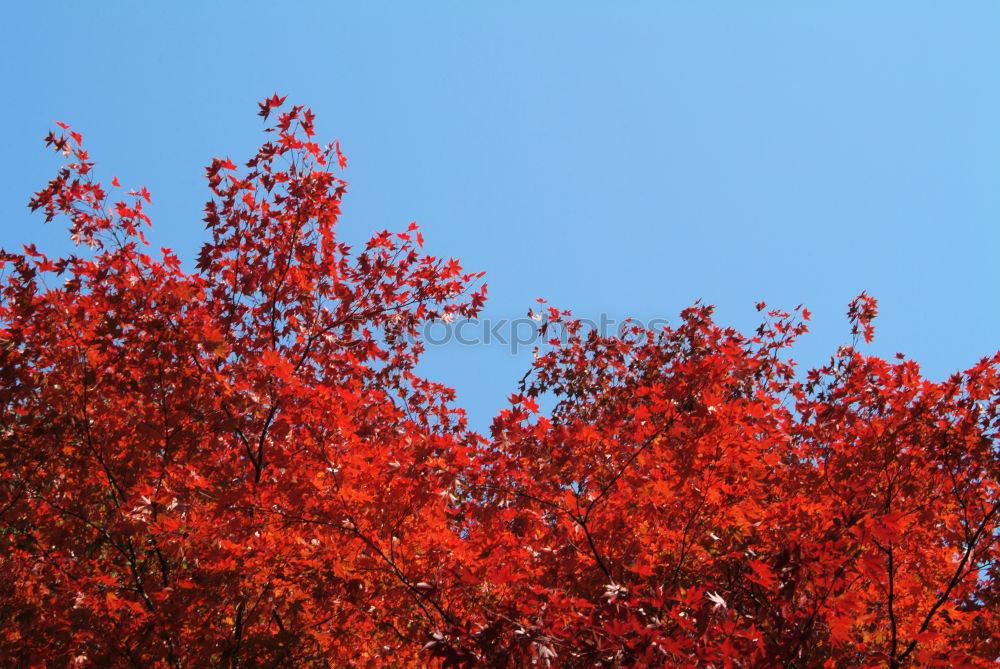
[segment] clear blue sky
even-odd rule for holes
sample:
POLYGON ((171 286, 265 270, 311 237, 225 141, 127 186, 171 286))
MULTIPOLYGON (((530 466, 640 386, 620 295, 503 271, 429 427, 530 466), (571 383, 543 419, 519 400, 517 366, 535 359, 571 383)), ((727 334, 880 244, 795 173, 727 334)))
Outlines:
MULTIPOLYGON (((814 329, 798 350, 803 363, 814 364, 850 338, 844 314, 848 300, 865 288, 882 305, 874 351, 888 356, 899 350, 918 359, 933 378, 966 366, 1000 347, 1000 231, 1000 4, 920 2, 412 2, 35 2, 8 3, 0 33, 4 94, 0 245, 15 248, 28 239, 54 249, 63 232, 27 214, 26 201, 54 171, 58 161, 38 142, 54 119, 81 129, 102 173, 119 175, 125 185, 147 185, 154 194, 154 246, 170 246, 190 260, 202 243, 203 167, 215 154, 244 159, 262 138, 255 102, 276 90, 317 111, 321 137, 339 138, 351 160, 344 235, 359 240, 371 229, 421 223, 430 251, 488 272, 490 318, 519 317, 538 296, 585 316, 672 317, 698 297, 718 306, 719 320, 746 329, 756 324, 755 301, 789 308, 803 302, 814 312, 814 329)), ((530 352, 512 356, 504 346, 449 346, 430 351, 426 373, 455 386, 477 425, 483 428, 530 363, 530 352)))

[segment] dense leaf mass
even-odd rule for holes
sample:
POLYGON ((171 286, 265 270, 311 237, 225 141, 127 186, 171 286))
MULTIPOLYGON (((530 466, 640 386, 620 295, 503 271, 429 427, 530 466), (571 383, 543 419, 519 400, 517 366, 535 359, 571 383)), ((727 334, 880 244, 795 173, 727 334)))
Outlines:
POLYGON ((270 138, 244 166, 216 158, 208 168, 207 241, 190 273, 168 249, 152 254, 143 235, 150 192, 100 185, 80 135, 61 123, 46 141, 68 161, 29 206, 66 223, 78 252, 52 259, 31 245, 0 259, 0 666, 150 667, 532 666, 813 667, 993 666, 1000 655, 998 605, 1000 354, 940 383, 924 379, 915 361, 865 356, 856 344, 872 339, 876 300, 862 294, 848 309, 854 338, 819 369, 800 374, 786 353, 808 322, 808 310, 762 311, 762 326, 749 336, 713 323, 711 307, 695 304, 672 327, 605 338, 587 331, 567 313, 541 305, 541 330, 553 334, 486 438, 470 430, 449 389, 417 375, 422 326, 433 319, 474 318, 486 299, 482 275, 424 253, 420 231, 377 232, 362 250, 351 249, 336 238, 347 163, 338 144, 316 144, 313 113, 274 95, 259 104, 270 138))

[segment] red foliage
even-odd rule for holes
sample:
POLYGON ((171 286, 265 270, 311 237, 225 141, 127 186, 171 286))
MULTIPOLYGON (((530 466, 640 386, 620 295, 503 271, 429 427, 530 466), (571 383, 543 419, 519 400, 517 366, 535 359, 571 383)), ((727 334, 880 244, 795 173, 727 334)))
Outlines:
MULTIPOLYGON (((542 326, 570 332, 541 354, 486 440, 469 430, 450 390, 416 375, 420 326, 431 318, 474 317, 486 298, 480 275, 422 253, 423 238, 413 224, 403 233, 378 232, 359 254, 337 241, 336 226, 346 185, 334 170, 347 166, 338 144, 316 145, 313 113, 276 95, 259 104, 261 117, 277 114, 272 137, 243 168, 218 158, 208 167, 207 242, 191 274, 168 249, 154 260, 143 237, 145 188, 118 197, 95 181, 81 137, 63 124, 45 140, 70 161, 30 203, 50 220, 64 218, 81 252, 52 260, 33 246, 0 256, 0 630, 2 666, 528 666, 993 666, 1000 653, 998 617, 1000 354, 938 384, 923 378, 912 360, 888 362, 845 346, 823 367, 799 376, 785 353, 805 328, 808 311, 770 312, 753 337, 714 324, 710 307, 694 305, 673 328, 603 339, 553 308, 542 326), (555 399, 552 412, 538 411, 542 395, 555 399)), ((849 307, 854 333, 870 341, 877 303, 863 294, 849 307)))

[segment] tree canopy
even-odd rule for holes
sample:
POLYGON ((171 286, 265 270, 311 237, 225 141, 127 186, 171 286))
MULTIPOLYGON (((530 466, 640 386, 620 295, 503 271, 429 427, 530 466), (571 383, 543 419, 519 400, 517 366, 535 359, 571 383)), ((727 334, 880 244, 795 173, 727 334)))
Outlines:
POLYGON ((556 330, 485 436, 471 430, 450 389, 418 374, 422 326, 439 318, 475 318, 486 298, 482 274, 425 253, 420 230, 379 231, 358 251, 337 240, 346 162, 338 144, 316 143, 313 112, 274 95, 259 105, 270 137, 244 165, 216 158, 208 168, 207 240, 191 273, 168 248, 154 254, 145 239, 149 191, 99 183, 81 136, 63 123, 45 139, 67 162, 29 204, 49 221, 65 221, 77 252, 53 259, 33 245, 0 255, 0 620, 0 661, 4 666, 263 667, 392 666, 987 667, 1000 657, 998 605, 1000 353, 939 383, 924 378, 916 361, 865 356, 857 342, 872 339, 877 302, 863 293, 848 308, 853 338, 820 368, 798 373, 789 349, 806 330, 808 310, 777 311, 760 304, 761 326, 749 335, 714 323, 710 306, 694 304, 671 327, 603 336, 556 308, 537 306, 543 337, 556 330))

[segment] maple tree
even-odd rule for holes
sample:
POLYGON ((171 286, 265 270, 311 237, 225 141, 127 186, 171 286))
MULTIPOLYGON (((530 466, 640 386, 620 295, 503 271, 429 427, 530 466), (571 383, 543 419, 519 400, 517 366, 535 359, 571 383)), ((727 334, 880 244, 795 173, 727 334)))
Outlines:
POLYGON ((864 293, 848 309, 855 342, 839 349, 827 365, 800 375, 787 353, 806 328, 809 312, 766 310, 759 330, 749 336, 714 323, 710 307, 698 304, 683 312, 677 325, 653 333, 636 326, 621 337, 600 337, 564 312, 541 305, 541 331, 551 339, 485 437, 470 430, 451 390, 418 375, 422 325, 437 318, 474 318, 486 299, 482 275, 425 254, 419 229, 376 233, 358 253, 336 239, 346 161, 338 144, 316 143, 313 112, 274 95, 259 105, 271 137, 244 166, 216 158, 208 168, 208 238, 191 273, 167 248, 154 258, 144 237, 150 193, 99 184, 81 136, 61 123, 46 141, 69 161, 29 203, 49 220, 65 220, 78 252, 52 259, 34 246, 0 255, 0 620, 0 661, 6 666, 689 666, 694 667, 993 666, 1000 655, 998 616, 1000 353, 940 383, 924 379, 915 361, 862 355, 857 340, 871 341, 877 304, 864 293))

